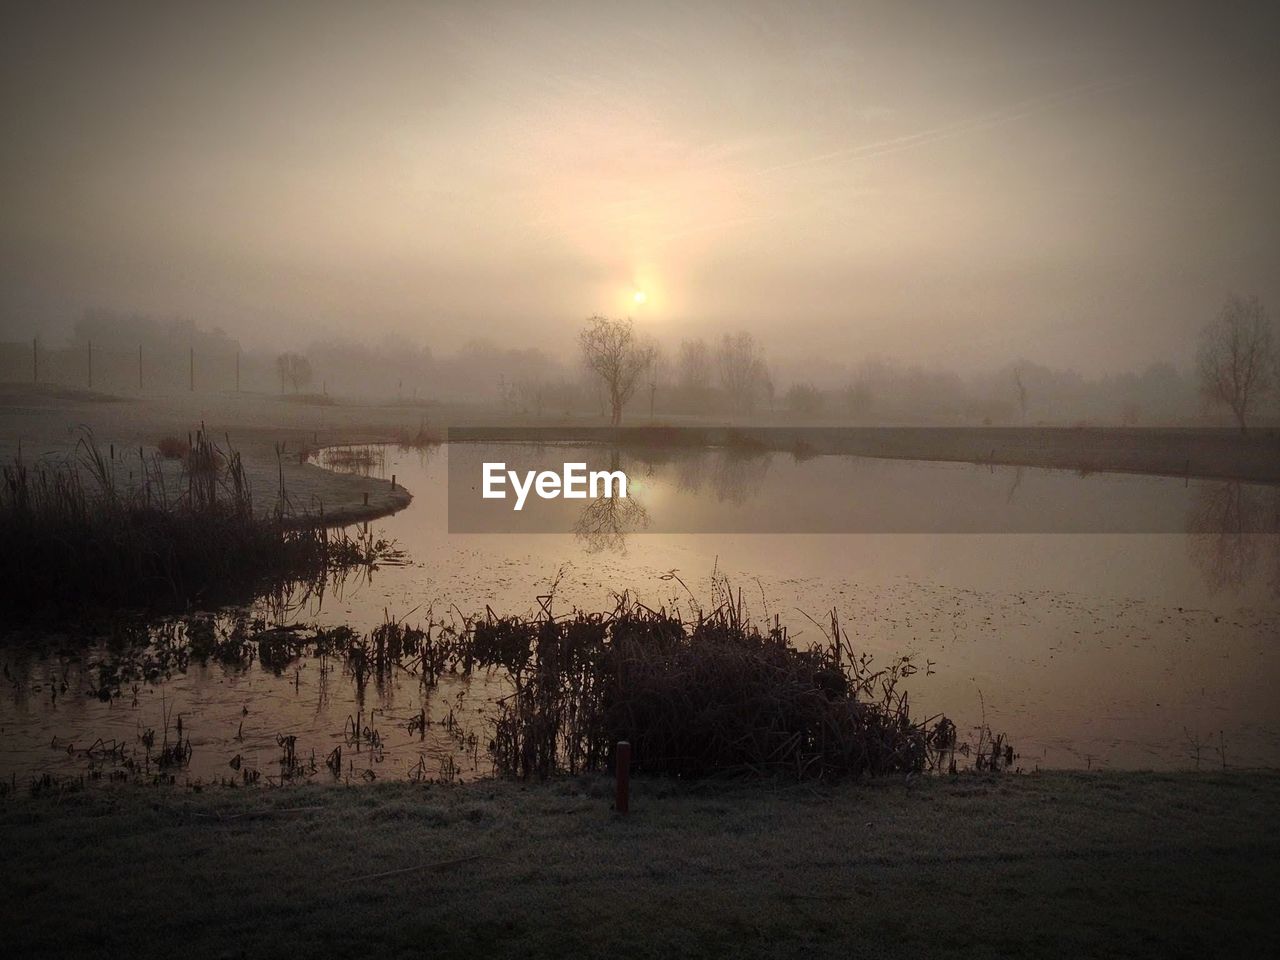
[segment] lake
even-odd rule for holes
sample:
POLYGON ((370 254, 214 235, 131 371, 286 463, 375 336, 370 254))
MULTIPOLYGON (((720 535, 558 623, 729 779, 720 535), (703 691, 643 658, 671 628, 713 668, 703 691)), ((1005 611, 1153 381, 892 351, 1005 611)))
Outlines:
MULTIPOLYGON (((238 618, 271 624, 346 624, 367 631, 389 617, 414 622, 485 612, 536 614, 539 596, 554 592, 554 613, 613 608, 623 590, 648 605, 688 611, 715 606, 730 591, 754 618, 780 617, 799 645, 823 639, 820 625, 834 608, 858 647, 881 662, 911 654, 919 671, 908 682, 916 714, 946 713, 964 730, 980 724, 1008 734, 1023 767, 1186 768, 1280 764, 1280 708, 1272 686, 1280 678, 1280 535, 1256 533, 1259 517, 1274 518, 1276 488, 1160 478, 837 456, 741 455, 729 451, 623 454, 617 460, 633 479, 632 504, 557 503, 551 512, 493 526, 492 517, 471 515, 456 491, 484 460, 572 460, 599 457, 599 450, 476 444, 422 452, 383 447, 368 470, 395 478, 414 494, 413 504, 371 529, 394 540, 405 557, 368 575, 330 584, 323 593, 265 600, 246 611, 221 611, 204 629, 235 631, 238 618), (524 522, 530 532, 449 533, 459 529, 507 529, 524 522), (824 515, 846 533, 805 532, 820 528, 824 515)), ((407 671, 358 685, 337 660, 310 657, 284 667, 185 662, 184 622, 168 625, 161 656, 130 661, 131 654, 108 642, 87 649, 54 640, 39 652, 6 649, 6 693, 0 701, 0 774, 14 780, 38 774, 108 773, 133 764, 149 774, 143 737, 157 748, 178 738, 177 723, 191 748, 162 771, 180 781, 276 779, 287 750, 296 776, 355 780, 486 776, 492 701, 506 692, 497 679, 446 677, 434 689, 407 671), (149 662, 155 676, 123 684, 121 697, 98 699, 102 663, 149 662)))

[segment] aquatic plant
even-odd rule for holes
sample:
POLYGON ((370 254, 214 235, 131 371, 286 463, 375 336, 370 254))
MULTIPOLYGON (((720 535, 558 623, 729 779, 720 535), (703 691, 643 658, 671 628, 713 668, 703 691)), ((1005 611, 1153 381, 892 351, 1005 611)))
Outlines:
POLYGON ((19 457, 0 471, 0 603, 9 614, 85 612, 94 609, 142 608, 166 610, 244 601, 262 593, 283 591, 300 583, 321 582, 334 569, 371 564, 390 548, 385 542, 364 542, 325 527, 323 518, 286 513, 287 496, 273 512, 256 511, 240 455, 229 446, 219 447, 202 428, 191 440, 176 479, 157 453, 117 458, 115 448, 105 452, 86 430, 70 460, 30 465, 19 457))
POLYGON ((875 670, 869 657, 855 655, 834 614, 827 644, 796 649, 778 620, 762 628, 742 618, 740 606, 729 602, 690 621, 663 610, 655 611, 623 598, 612 615, 576 613, 564 619, 489 618, 473 625, 473 654, 479 666, 500 665, 509 671, 515 691, 500 702, 491 752, 498 771, 521 778, 601 770, 611 765, 614 746, 624 740, 631 743, 636 771, 686 776, 779 774, 804 779, 914 772, 940 766, 955 748, 955 726, 943 717, 914 721, 900 681, 915 670, 907 657, 875 670))

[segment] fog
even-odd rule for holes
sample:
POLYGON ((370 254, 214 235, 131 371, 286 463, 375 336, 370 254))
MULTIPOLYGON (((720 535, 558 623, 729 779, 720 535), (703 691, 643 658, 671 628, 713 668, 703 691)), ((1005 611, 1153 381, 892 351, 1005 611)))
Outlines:
POLYGON ((1194 4, 942 5, 903 9, 897 4, 378 4, 376 16, 355 5, 38 4, 10 11, 0 46, 1 171, 0 340, 80 351, 83 340, 133 356, 141 342, 167 338, 175 353, 243 350, 252 385, 280 389, 272 359, 283 349, 308 353, 316 392, 464 393, 515 408, 592 407, 577 358, 577 332, 588 315, 633 316, 638 331, 663 346, 671 389, 655 406, 679 409, 674 370, 681 342, 747 331, 761 347, 777 403, 796 384, 828 391, 821 409, 857 411, 865 389, 883 417, 913 417, 912 401, 974 420, 1192 415, 1196 405, 1188 374, 1198 331, 1233 290, 1280 303, 1280 193, 1275 186, 1280 84, 1266 4, 1217 11, 1194 4))

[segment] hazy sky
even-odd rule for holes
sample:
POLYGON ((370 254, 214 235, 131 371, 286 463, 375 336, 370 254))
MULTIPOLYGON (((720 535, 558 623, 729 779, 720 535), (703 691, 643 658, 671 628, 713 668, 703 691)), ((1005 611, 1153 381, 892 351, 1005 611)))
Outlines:
POLYGON ((745 326, 781 354, 880 355, 969 368, 1015 357, 1106 370, 1190 357, 1196 330, 1230 290, 1259 293, 1280 314, 1280 67, 1266 6, 1090 3, 596 3, 9 4, 1 40, 0 337, 21 338, 71 322, 87 305, 189 316, 264 346, 346 330, 365 336, 398 331, 446 351, 477 335, 566 350, 586 314, 629 314, 664 338, 745 326))

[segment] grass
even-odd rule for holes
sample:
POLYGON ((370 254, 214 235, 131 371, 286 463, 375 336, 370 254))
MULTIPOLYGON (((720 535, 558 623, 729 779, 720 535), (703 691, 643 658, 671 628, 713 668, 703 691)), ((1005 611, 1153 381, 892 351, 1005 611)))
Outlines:
POLYGON ((321 454, 322 463, 326 468, 340 471, 367 475, 374 470, 381 470, 385 463, 385 450, 381 445, 366 444, 362 445, 327 447, 321 454))
MULTIPOLYGON (((491 752, 498 771, 521 777, 597 771, 612 767, 612 745, 626 739, 632 746, 637 770, 687 777, 742 775, 821 779, 924 770, 955 762, 956 729, 947 718, 913 719, 899 680, 915 671, 907 657, 880 669, 855 653, 833 612, 827 644, 797 650, 777 620, 763 629, 743 618, 740 601, 726 587, 722 604, 691 619, 631 602, 624 596, 611 614, 577 612, 568 617, 531 619, 489 616, 468 626, 467 667, 502 666, 515 692, 499 701, 491 752)), ((994 768, 1012 763, 1013 751, 984 733, 976 762, 994 768)))
POLYGON ((149 459, 139 450, 136 480, 117 477, 124 468, 113 448, 104 452, 86 431, 71 461, 31 465, 19 457, 2 470, 0 486, 0 608, 18 614, 136 608, 166 610, 249 600, 259 593, 278 591, 298 582, 322 581, 332 569, 372 562, 375 558, 344 534, 327 531, 318 518, 287 516, 283 505, 288 503, 281 472, 280 507, 268 514, 256 511, 239 453, 219 448, 201 429, 181 456, 182 472, 177 482, 163 467, 163 451, 149 459))
MULTIPOLYGON (((895 658, 882 667, 855 652, 833 611, 827 642, 798 650, 776 620, 763 630, 742 617, 741 602, 726 586, 720 606, 690 618, 642 606, 623 595, 612 613, 574 612, 564 617, 549 616, 550 596, 538 618, 485 616, 436 621, 429 612, 419 626, 390 618, 367 634, 345 627, 272 627, 239 615, 219 623, 202 616, 166 620, 152 628, 120 629, 93 673, 92 689, 104 700, 121 696, 131 683, 170 676, 209 661, 243 668, 255 659, 278 675, 305 657, 333 658, 355 685, 361 703, 370 679, 380 686, 392 673, 415 676, 429 692, 444 674, 500 681, 503 692, 486 716, 485 742, 497 773, 523 779, 612 770, 614 743, 630 742, 637 772, 688 778, 728 776, 812 780, 956 769, 958 753, 980 770, 1010 768, 1016 759, 1013 749, 983 726, 975 743, 958 743, 956 726, 945 717, 913 718, 901 681, 916 671, 909 657, 895 658)), ((133 773, 151 775, 151 748, 141 755, 132 747, 120 758, 133 773)))
POLYGON ((611 812, 609 780, 587 776, 535 785, 486 781, 458 787, 398 785, 186 791, 122 786, 0 801, 6 856, 0 911, 10 955, 111 956, 324 956, 875 957, 1069 957, 1262 956, 1277 942, 1272 892, 1280 878, 1280 776, 1274 774, 1054 774, 1027 776, 895 777, 829 787, 637 779, 628 817, 611 812))

